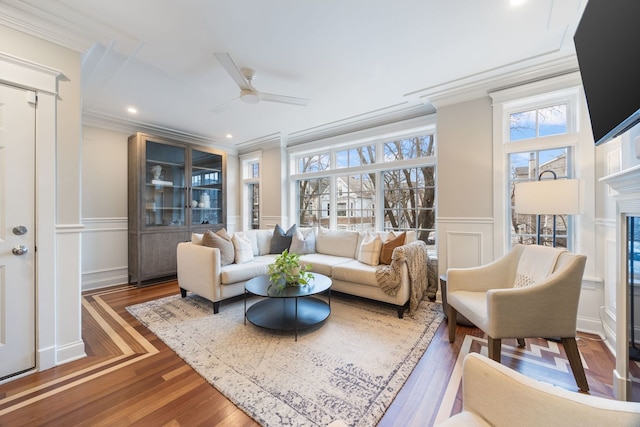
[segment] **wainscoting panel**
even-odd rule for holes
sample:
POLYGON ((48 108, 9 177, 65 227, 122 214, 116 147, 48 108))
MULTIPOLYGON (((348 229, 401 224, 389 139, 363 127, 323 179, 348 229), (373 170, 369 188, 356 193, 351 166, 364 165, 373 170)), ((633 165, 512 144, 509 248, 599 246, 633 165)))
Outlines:
POLYGON ((82 291, 128 283, 128 263, 127 254, 128 250, 127 235, 127 217, 122 218, 87 218, 83 219, 84 228, 82 236, 82 291))
POLYGON ((485 264, 493 260, 493 220, 489 218, 438 218, 438 261, 439 273, 444 274, 449 267, 471 267, 485 264))

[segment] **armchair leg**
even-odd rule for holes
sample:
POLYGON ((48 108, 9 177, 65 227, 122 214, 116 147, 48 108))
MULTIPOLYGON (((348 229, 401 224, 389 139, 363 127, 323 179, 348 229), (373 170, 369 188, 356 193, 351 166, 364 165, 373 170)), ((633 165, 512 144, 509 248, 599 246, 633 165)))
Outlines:
POLYGON ((501 359, 501 339, 495 339, 489 336, 488 339, 488 352, 489 358, 499 363, 500 363, 501 359))
POLYGON ((525 347, 525 342, 524 338, 518 338, 516 339, 517 341, 517 346, 520 347, 525 347))
POLYGON ((454 343, 455 341, 456 324, 457 312, 453 307, 449 306, 448 320, 448 325, 449 339, 450 343, 454 343))
POLYGON ((218 314, 219 312, 220 303, 219 301, 217 302, 213 302, 213 310, 214 314, 218 314))
POLYGON ((561 338, 561 342, 565 350, 575 379, 578 386, 581 391, 586 392, 589 390, 588 384, 577 345, 575 337, 569 338, 561 338))
POLYGON ((187 295, 187 290, 182 288, 180 288, 181 296, 183 298, 185 298, 187 295))

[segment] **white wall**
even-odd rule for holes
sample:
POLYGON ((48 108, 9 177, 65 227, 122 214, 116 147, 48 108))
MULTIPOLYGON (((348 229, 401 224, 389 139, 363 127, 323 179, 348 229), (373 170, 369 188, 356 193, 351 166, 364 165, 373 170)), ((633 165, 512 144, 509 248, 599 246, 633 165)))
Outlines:
POLYGON ((128 283, 127 233, 127 142, 129 134, 92 127, 83 126, 82 174, 82 222, 85 226, 82 237, 82 289, 85 290, 119 284, 128 283))
POLYGON ((493 260, 494 223, 493 206, 493 156, 492 109, 489 96, 474 100, 440 107, 437 114, 437 137, 438 163, 437 167, 438 251, 438 267, 441 274, 446 272, 448 267, 467 267, 481 265, 493 260))

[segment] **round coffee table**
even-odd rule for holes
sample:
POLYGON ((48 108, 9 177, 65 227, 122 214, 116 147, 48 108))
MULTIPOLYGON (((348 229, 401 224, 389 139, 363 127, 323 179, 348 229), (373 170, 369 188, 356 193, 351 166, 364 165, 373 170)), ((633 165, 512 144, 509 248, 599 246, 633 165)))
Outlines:
POLYGON ((273 286, 269 289, 270 283, 268 275, 259 276, 248 281, 245 285, 244 301, 245 317, 245 325, 247 320, 256 326, 276 330, 295 330, 295 340, 297 341, 298 329, 308 328, 318 324, 327 319, 331 311, 330 306, 330 290, 332 283, 330 278, 321 274, 313 273, 314 278, 309 285, 290 287, 286 287, 281 290, 273 286), (246 302, 248 293, 266 298, 247 308, 246 302), (324 292, 328 292, 328 301, 314 297, 312 297, 324 292))

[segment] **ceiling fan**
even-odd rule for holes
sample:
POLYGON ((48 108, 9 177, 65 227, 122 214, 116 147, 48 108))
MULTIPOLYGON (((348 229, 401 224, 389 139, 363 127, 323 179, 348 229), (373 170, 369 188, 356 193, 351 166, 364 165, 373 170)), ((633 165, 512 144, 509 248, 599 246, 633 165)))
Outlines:
POLYGON ((302 106, 306 106, 311 101, 307 99, 282 95, 260 92, 253 87, 252 82, 255 77, 255 71, 248 68, 239 69, 229 54, 223 52, 221 53, 214 53, 217 59, 240 88, 240 93, 239 97, 225 103, 215 108, 214 111, 238 99, 246 103, 254 104, 261 101, 282 103, 302 106))

